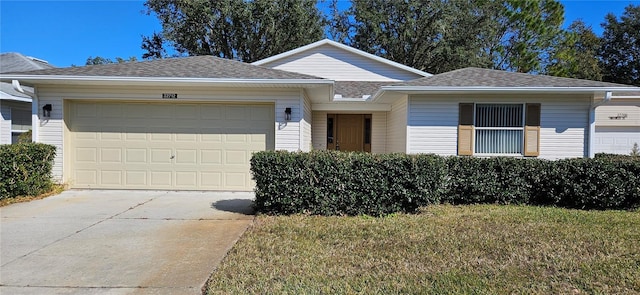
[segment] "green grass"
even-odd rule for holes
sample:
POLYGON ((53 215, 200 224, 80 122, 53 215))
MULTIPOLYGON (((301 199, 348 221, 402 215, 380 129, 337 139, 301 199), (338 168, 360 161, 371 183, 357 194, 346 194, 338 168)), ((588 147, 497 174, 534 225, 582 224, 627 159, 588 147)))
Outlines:
POLYGON ((386 293, 433 294, 640 294, 640 212, 610 211, 584 211, 542 207, 482 205, 462 206, 439 205, 425 208, 417 215, 398 214, 380 218, 367 217, 271 216, 258 216, 256 222, 239 241, 210 279, 207 294, 382 294, 386 293))

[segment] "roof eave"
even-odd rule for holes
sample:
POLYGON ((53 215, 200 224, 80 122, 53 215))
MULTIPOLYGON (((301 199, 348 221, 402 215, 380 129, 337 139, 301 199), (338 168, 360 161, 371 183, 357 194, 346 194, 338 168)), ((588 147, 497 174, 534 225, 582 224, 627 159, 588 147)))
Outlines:
POLYGON ((451 94, 474 93, 593 93, 616 92, 635 92, 640 90, 640 87, 549 87, 498 87, 476 86, 457 87, 451 86, 383 86, 372 96, 371 100, 376 101, 387 92, 396 92, 406 94, 451 94))
POLYGON ((9 82, 13 80, 18 80, 22 82, 36 84, 68 84, 70 83, 80 85, 119 85, 164 86, 171 85, 196 86, 249 86, 253 85, 257 87, 261 85, 269 85, 274 86, 283 85, 295 85, 303 87, 308 86, 332 85, 335 81, 326 79, 252 79, 230 78, 191 78, 169 77, 132 77, 110 76, 81 76, 59 75, 5 75, 0 77, 1 80, 9 82))

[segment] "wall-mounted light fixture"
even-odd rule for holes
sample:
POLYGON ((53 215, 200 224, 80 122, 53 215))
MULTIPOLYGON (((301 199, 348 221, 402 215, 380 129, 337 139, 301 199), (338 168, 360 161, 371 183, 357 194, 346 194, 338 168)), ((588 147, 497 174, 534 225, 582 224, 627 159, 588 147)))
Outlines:
POLYGON ((49 118, 51 116, 52 106, 51 104, 47 104, 42 107, 43 111, 43 117, 49 118))
POLYGON ((291 119, 291 117, 292 109, 289 107, 285 109, 285 121, 290 121, 291 119))

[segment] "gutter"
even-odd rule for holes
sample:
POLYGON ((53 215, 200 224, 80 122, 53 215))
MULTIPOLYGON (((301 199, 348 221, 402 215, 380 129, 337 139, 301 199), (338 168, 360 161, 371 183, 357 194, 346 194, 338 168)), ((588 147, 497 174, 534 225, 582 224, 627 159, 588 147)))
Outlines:
POLYGON ((38 111, 39 101, 36 93, 34 88, 34 91, 27 90, 22 87, 19 80, 12 80, 12 85, 13 89, 20 93, 24 94, 32 98, 31 104, 32 114, 32 119, 31 117, 32 125, 32 142, 37 142, 38 137, 39 133, 39 115, 38 111))
POLYGON ((591 103, 589 111, 589 127, 588 150, 588 158, 595 158, 594 138, 595 140, 595 111, 597 107, 605 104, 611 101, 612 97, 612 91, 606 91, 603 100, 596 103, 591 103))

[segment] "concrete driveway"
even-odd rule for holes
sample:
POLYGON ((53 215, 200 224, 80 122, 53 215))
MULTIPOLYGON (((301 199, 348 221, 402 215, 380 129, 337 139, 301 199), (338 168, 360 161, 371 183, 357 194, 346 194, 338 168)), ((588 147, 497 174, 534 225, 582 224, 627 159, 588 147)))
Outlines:
POLYGON ((201 289, 211 273, 253 220, 251 205, 254 195, 250 193, 140 191, 120 191, 72 190, 44 199, 0 208, 0 294, 202 294, 201 289))

